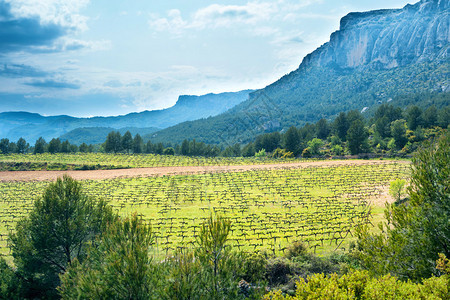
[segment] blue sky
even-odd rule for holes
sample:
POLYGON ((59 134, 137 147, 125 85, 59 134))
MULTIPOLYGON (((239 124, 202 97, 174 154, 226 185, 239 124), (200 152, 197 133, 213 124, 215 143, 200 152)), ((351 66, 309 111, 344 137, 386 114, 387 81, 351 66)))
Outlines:
POLYGON ((159 1, 137 0, 0 0, 0 111, 30 111, 46 115, 65 114, 75 116, 119 115, 137 111, 159 109, 172 106, 181 94, 201 94, 262 88, 298 67, 303 57, 327 41, 331 33, 339 28, 339 19, 351 11, 363 11, 385 8, 399 8, 418 1, 392 0, 319 0, 237 1, 171 0, 159 1))

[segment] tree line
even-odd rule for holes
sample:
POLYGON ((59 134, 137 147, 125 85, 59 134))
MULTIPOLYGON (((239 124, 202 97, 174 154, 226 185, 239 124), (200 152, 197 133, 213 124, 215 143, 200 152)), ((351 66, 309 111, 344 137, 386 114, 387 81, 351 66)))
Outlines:
POLYGON ((57 153, 94 152, 148 154, 197 156, 212 157, 244 157, 272 155, 274 157, 299 157, 353 155, 363 153, 392 154, 400 153, 405 154, 414 152, 423 141, 441 134, 449 126, 450 112, 447 106, 439 110, 433 105, 424 110, 415 105, 403 109, 390 104, 381 104, 371 118, 365 118, 361 112, 355 110, 347 112, 342 112, 332 121, 322 119, 315 123, 305 125, 298 128, 293 126, 285 131, 267 133, 256 136, 253 142, 243 145, 237 143, 233 145, 211 145, 194 140, 189 141, 185 139, 181 144, 173 145, 169 142, 165 144, 146 141, 138 134, 133 137, 128 130, 124 135, 117 131, 113 131, 108 134, 104 143, 100 145, 88 145, 84 143, 78 146, 54 137, 48 144, 41 136, 35 143, 32 148, 22 137, 15 143, 5 138, 0 140, 0 153, 4 154, 13 153, 57 153))

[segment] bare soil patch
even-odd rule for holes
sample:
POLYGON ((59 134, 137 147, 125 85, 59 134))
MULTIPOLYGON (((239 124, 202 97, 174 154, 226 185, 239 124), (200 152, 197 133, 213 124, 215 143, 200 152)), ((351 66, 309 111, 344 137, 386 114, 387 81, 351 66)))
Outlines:
MULTIPOLYGON (((348 165, 377 164, 383 164, 392 163, 392 161, 384 160, 327 160, 325 161, 303 162, 272 164, 252 165, 216 166, 190 166, 168 167, 139 168, 106 170, 96 170, 76 171, 72 170, 66 171, 6 171, 0 172, 0 182, 23 181, 21 182, 32 181, 51 181, 64 175, 68 175, 78 180, 98 180, 119 178, 128 177, 142 177, 180 175, 209 173, 216 172, 236 172, 252 170, 270 169, 302 168, 315 166, 320 167, 324 167, 348 165)), ((407 162, 398 162, 401 163, 409 163, 407 162)))

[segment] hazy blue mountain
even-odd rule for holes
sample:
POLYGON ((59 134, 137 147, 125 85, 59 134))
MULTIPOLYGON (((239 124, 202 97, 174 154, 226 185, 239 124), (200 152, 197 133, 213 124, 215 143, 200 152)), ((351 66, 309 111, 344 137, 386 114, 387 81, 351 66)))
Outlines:
POLYGON ((449 10, 450 0, 423 0, 413 5, 407 5, 401 9, 380 10, 358 13, 351 13, 342 18, 339 30, 331 34, 329 41, 304 58, 299 68, 263 89, 251 93, 249 99, 225 113, 215 117, 180 124, 160 131, 147 137, 156 142, 163 141, 179 142, 185 139, 195 139, 206 142, 231 144, 237 142, 248 142, 258 134, 278 130, 284 130, 293 125, 300 126, 308 122, 315 122, 322 118, 331 119, 340 112, 354 109, 362 110, 366 107, 371 108, 400 97, 423 95, 424 102, 432 94, 443 94, 444 102, 450 103, 450 83, 449 76, 450 64, 450 15, 449 10))
MULTIPOLYGON (((134 128, 135 132, 143 135, 149 133, 148 128, 165 128, 182 122, 217 115, 248 99, 249 94, 253 90, 245 90, 245 91, 216 94, 209 94, 201 96, 180 96, 176 104, 169 108, 160 110, 146 111, 119 116, 107 117, 77 118, 63 115, 46 117, 38 114, 25 112, 8 112, 0 113, 0 137, 6 137, 13 141, 15 141, 21 137, 25 138, 28 142, 32 143, 41 136, 48 140, 55 137, 59 137, 78 128, 90 128, 87 139, 92 139, 93 136, 101 135, 105 127, 112 129, 110 130, 125 128, 134 128), (94 127, 101 127, 96 134, 94 127), (143 128, 139 131, 135 128, 143 128)), ((76 136, 76 143, 83 142, 79 131, 63 137, 69 139, 76 136)))

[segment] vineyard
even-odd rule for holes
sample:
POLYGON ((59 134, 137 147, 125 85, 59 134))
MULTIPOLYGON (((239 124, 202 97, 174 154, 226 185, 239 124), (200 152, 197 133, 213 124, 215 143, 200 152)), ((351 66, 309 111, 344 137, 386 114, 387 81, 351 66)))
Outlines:
POLYGON ((160 167, 183 166, 201 166, 234 165, 244 165, 284 163, 299 161, 306 161, 303 159, 280 159, 264 157, 217 157, 213 158, 203 157, 176 156, 152 154, 120 154, 98 153, 76 153, 72 154, 60 153, 54 154, 45 153, 41 154, 16 154, 0 155, 0 162, 29 163, 64 164, 82 166, 93 166, 97 165, 102 166, 108 165, 118 169, 119 167, 126 168, 160 167))
MULTIPOLYGON (((277 254, 283 253, 288 245, 295 240, 302 240, 313 251, 317 253, 329 252, 347 247, 352 238, 352 231, 356 225, 373 222, 372 205, 391 181, 397 178, 407 178, 409 170, 408 164, 395 162, 381 163, 377 161, 363 163, 349 162, 345 165, 335 165, 331 162, 326 166, 310 166, 306 167, 250 170, 235 172, 219 172, 194 175, 186 174, 166 176, 123 178, 103 180, 83 180, 84 190, 93 197, 106 199, 123 215, 129 215, 136 212, 152 224, 156 237, 155 251, 160 255, 166 255, 181 247, 192 247, 201 224, 211 213, 223 215, 232 220, 231 245, 242 250, 265 250, 277 254)), ((30 211, 34 199, 41 194, 49 182, 1 182, 0 187, 0 254, 8 256, 7 233, 14 228, 15 222, 30 211)), ((167 163, 186 163, 190 158, 167 157, 167 163)), ((129 164, 144 165, 139 156, 129 156, 129 164)))

